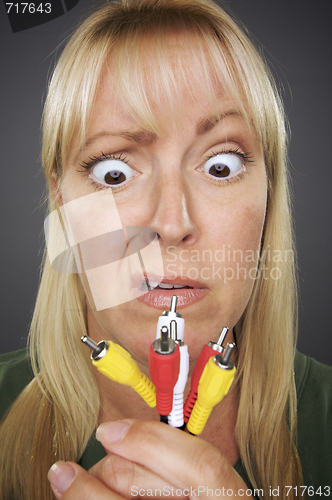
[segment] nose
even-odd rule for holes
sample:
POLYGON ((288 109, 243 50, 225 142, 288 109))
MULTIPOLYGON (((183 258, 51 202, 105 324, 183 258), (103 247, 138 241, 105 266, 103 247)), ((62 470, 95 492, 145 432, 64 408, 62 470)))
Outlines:
POLYGON ((192 245, 196 240, 198 236, 198 230, 195 224, 194 219, 195 208, 188 184, 180 172, 170 172, 160 179, 156 181, 155 192, 153 196, 155 200, 153 205, 154 213, 149 226, 156 231, 165 246, 177 246, 181 244, 192 245))

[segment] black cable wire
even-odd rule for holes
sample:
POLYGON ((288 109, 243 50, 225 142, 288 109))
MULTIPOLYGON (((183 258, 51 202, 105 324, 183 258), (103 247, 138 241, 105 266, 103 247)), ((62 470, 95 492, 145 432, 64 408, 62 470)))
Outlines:
POLYGON ((168 424, 168 415, 160 415, 160 422, 164 422, 162 423, 168 424))

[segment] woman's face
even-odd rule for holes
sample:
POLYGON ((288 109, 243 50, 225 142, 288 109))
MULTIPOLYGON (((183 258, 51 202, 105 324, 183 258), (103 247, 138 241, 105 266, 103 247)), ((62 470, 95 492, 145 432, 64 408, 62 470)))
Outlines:
MULTIPOLYGON (((73 144, 60 187, 63 204, 80 199, 74 218, 79 234, 84 233, 86 239, 119 226, 145 226, 158 233, 164 272, 151 261, 149 272, 151 291, 142 291, 138 298, 113 307, 97 310, 94 289, 98 288, 98 297, 108 296, 108 287, 115 277, 105 266, 95 270, 93 284, 85 272, 81 274, 88 300, 89 335, 97 340, 109 339, 121 344, 143 363, 147 363, 149 346, 155 337, 157 321, 163 310, 168 309, 171 295, 178 294, 178 310, 185 320, 185 341, 189 346, 192 361, 198 356, 203 344, 216 339, 222 326, 233 327, 241 316, 249 300, 254 283, 266 208, 267 182, 262 150, 254 131, 241 115, 231 97, 220 88, 218 103, 211 104, 198 84, 194 83, 190 95, 179 80, 179 105, 183 110, 179 124, 159 117, 165 133, 160 137, 141 126, 124 108, 115 91, 111 72, 105 72, 96 98, 83 147, 73 144), (153 289, 158 282, 162 285, 153 289)), ((136 288, 144 287, 144 272, 139 276, 136 269, 134 278, 140 281, 136 288)), ((117 289, 121 295, 125 285, 117 282, 117 289)))

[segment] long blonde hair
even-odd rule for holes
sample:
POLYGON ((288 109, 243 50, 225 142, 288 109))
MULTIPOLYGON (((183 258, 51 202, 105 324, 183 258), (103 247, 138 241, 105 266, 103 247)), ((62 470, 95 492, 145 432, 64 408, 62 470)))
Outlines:
MULTIPOLYGON (((213 79, 219 81, 237 103, 254 127, 263 147, 268 179, 268 204, 257 279, 249 303, 237 327, 238 359, 237 381, 240 397, 236 431, 236 437, 243 465, 254 488, 263 488, 265 498, 269 489, 284 485, 300 485, 302 481, 301 466, 293 440, 296 432, 296 398, 293 369, 296 325, 296 286, 293 259, 282 258, 273 263, 279 279, 264 279, 263 269, 269 266, 269 255, 276 249, 284 256, 293 249, 288 184, 285 119, 278 92, 264 60, 238 25, 219 7, 209 0, 124 0, 104 4, 81 25, 71 38, 60 58, 50 83, 43 119, 43 163, 50 188, 50 212, 59 208, 51 187, 52 176, 59 179, 73 139, 84 140, 85 130, 103 69, 111 52, 115 64, 114 79, 122 102, 141 125, 158 134, 162 134, 162 125, 156 120, 160 92, 163 92, 163 108, 176 117, 177 111, 176 102, 178 75, 186 82, 198 79, 211 101, 215 102, 213 79), (180 37, 187 32, 197 41, 191 48, 191 64, 181 65, 181 53, 174 65, 167 59, 167 45, 162 42, 170 33, 180 37), (155 71, 147 70, 144 64, 144 49, 149 50, 154 59, 155 71), (152 82, 147 93, 146 82, 152 82)), ((97 423, 99 408, 98 391, 87 355, 79 340, 86 331, 85 298, 78 275, 54 272, 46 256, 30 336, 30 351, 35 377, 13 404, 2 424, 0 432, 1 464, 0 498, 14 497, 41 500, 52 498, 46 477, 48 469, 55 460, 79 460, 97 423)))

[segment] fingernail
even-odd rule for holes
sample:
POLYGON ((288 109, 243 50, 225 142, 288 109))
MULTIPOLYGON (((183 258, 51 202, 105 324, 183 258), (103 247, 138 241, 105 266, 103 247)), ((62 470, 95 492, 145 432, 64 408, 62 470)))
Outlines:
POLYGON ((68 464, 64 462, 60 461, 54 464, 50 469, 47 476, 49 481, 54 488, 61 494, 69 487, 73 480, 77 472, 68 464))
POLYGON ((129 429, 131 423, 127 421, 118 421, 116 422, 109 422, 101 424, 98 428, 96 432, 96 438, 97 440, 105 443, 112 444, 117 442, 121 440, 125 435, 129 429))

